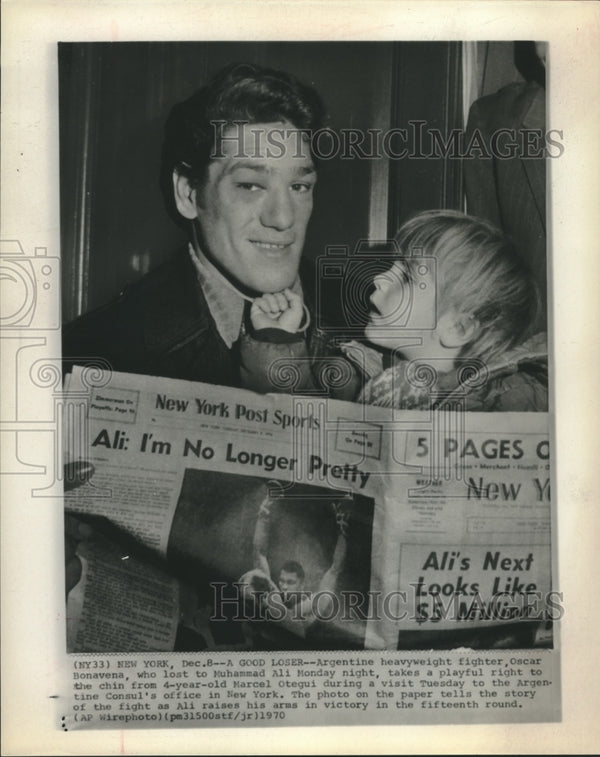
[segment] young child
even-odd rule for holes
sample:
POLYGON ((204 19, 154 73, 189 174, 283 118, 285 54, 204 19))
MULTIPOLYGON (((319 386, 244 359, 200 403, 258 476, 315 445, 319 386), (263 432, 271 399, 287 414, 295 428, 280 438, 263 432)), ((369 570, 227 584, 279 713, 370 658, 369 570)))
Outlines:
MULTIPOLYGON (((355 399, 365 403, 404 409, 426 409, 435 404, 459 401, 467 410, 494 411, 538 411, 547 410, 547 364, 544 334, 527 335, 540 307, 536 287, 508 240, 491 224, 455 211, 428 211, 415 216, 401 227, 395 239, 400 254, 388 271, 376 276, 370 301, 372 306, 364 336, 376 349, 354 341, 341 346, 342 352, 363 374, 364 384, 355 399)), ((254 328, 279 327, 291 332, 297 331, 302 315, 301 298, 288 291, 255 299, 250 313, 254 328)))

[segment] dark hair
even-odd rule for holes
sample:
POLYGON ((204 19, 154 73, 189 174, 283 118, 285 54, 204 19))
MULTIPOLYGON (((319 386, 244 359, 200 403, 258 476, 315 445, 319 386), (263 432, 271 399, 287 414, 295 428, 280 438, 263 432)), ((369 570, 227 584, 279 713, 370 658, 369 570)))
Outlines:
POLYGON ((280 570, 280 574, 283 571, 296 574, 301 582, 305 576, 304 570, 302 566, 299 562, 295 561, 286 561, 282 566, 280 570))
POLYGON ((252 64, 238 63, 229 66, 218 72, 211 81, 186 100, 173 106, 166 124, 162 156, 161 181, 166 192, 166 182, 170 183, 174 168, 196 185, 202 182, 214 147, 215 130, 212 124, 219 123, 233 124, 237 122, 256 123, 290 122, 296 129, 313 131, 322 128, 325 118, 324 106, 317 92, 311 87, 302 84, 293 76, 285 72, 252 64))

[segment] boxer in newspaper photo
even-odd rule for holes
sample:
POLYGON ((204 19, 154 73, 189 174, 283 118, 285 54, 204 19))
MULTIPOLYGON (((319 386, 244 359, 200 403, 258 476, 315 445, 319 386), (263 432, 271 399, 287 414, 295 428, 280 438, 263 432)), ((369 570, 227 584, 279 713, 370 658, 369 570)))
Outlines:
POLYGON ((178 630, 180 639, 188 634, 187 651, 192 650, 193 630, 202 637, 196 649, 363 649, 368 612, 370 547, 372 524, 372 502, 360 495, 332 500, 333 491, 297 484, 291 487, 282 481, 254 479, 192 469, 186 471, 173 522, 169 553, 170 562, 196 589, 198 611, 191 611, 178 630), (253 567, 236 576, 236 568, 249 565, 253 567))
MULTIPOLYGON (((317 592, 320 596, 318 605, 314 602, 310 592, 305 590, 305 570, 298 561, 289 560, 282 564, 276 583, 272 580, 267 554, 269 531, 273 501, 269 496, 260 505, 254 537, 254 558, 256 567, 241 577, 240 582, 245 597, 258 609, 263 620, 280 623, 301 638, 310 637, 313 625, 318 619, 332 620, 331 612, 334 594, 347 554, 347 535, 349 515, 342 502, 331 502, 335 515, 338 533, 331 564, 319 580, 317 592)), ((260 634, 260 627, 248 623, 249 640, 253 648, 260 648, 256 633, 260 634)))

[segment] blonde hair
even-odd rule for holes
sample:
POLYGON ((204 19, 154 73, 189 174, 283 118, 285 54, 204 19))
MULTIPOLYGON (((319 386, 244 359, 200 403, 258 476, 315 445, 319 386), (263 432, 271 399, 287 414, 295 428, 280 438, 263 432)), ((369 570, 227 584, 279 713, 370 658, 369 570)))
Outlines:
POLYGON ((434 257, 436 261, 437 316, 454 309, 477 320, 478 327, 472 340, 462 348, 461 356, 467 355, 488 361, 521 341, 536 319, 540 305, 540 297, 534 281, 527 267, 517 254, 514 245, 493 225, 481 219, 455 211, 436 210, 420 213, 402 225, 395 238, 402 255, 407 256, 410 268, 418 262, 420 256, 434 257))

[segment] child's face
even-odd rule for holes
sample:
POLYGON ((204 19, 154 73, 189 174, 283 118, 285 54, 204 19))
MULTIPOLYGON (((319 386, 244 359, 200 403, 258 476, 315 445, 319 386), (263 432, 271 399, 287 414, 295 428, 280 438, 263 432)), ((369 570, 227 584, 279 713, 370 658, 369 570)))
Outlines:
POLYGON ((432 271, 427 265, 412 261, 409 267, 406 261, 399 260, 387 271, 376 276, 374 280, 375 290, 370 299, 372 308, 364 334, 371 342, 390 349, 401 349, 405 356, 412 359, 417 348, 420 356, 431 338, 436 327, 436 282, 432 271))

